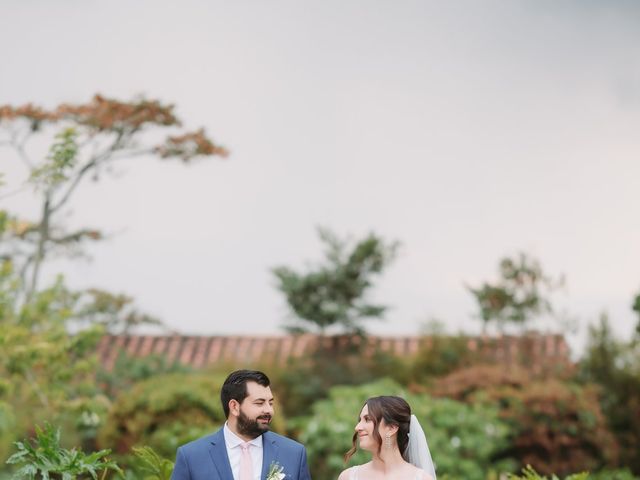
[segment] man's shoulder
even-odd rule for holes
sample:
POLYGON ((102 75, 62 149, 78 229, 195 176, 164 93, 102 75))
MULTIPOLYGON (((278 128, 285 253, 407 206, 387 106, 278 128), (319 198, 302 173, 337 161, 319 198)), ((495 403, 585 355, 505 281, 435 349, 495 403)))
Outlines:
POLYGON ((189 451, 196 451, 204 449, 208 449, 211 444, 221 440, 223 443, 224 439, 219 439, 222 435, 222 430, 218 430, 217 432, 201 437, 185 444, 180 447, 182 450, 189 451))
POLYGON ((270 431, 264 433, 263 437, 263 441, 274 442, 281 446, 286 448, 299 449, 304 449, 304 445, 292 439, 274 432, 270 431))

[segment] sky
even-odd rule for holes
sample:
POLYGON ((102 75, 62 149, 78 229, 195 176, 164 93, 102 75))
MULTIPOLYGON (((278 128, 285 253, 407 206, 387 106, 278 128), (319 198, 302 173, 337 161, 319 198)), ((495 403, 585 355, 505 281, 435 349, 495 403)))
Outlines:
MULTIPOLYGON (((498 259, 523 251, 539 260, 547 274, 566 277, 566 287, 552 298, 557 310, 575 321, 577 342, 603 311, 608 313, 618 335, 629 336, 637 320, 629 306, 640 289, 640 29, 640 5, 630 1, 291 1, 180 1, 3 0, 0 4, 0 105, 32 102, 51 108, 62 102, 86 102, 96 93, 125 100, 141 95, 172 103, 188 129, 204 126, 209 135, 232 152, 228 160, 206 160, 189 166, 147 159, 120 165, 113 176, 81 186, 68 213, 68 225, 96 226, 110 234, 108 240, 89 248, 90 261, 55 262, 48 272, 63 271, 71 286, 99 287, 135 296, 136 305, 184 334, 279 334, 288 310, 270 269, 283 264, 301 270, 322 260, 316 227, 328 227, 340 236, 357 239, 371 232, 402 243, 397 259, 378 280, 369 298, 391 307, 385 321, 366 324, 375 334, 415 334, 432 318, 444 322, 450 331, 480 331, 474 300, 465 287, 496 279, 498 259)), ((36 208, 28 193, 1 199, 4 208, 34 217, 36 208)), ((0 151, 1 171, 16 172, 18 161, 7 149, 0 151)))

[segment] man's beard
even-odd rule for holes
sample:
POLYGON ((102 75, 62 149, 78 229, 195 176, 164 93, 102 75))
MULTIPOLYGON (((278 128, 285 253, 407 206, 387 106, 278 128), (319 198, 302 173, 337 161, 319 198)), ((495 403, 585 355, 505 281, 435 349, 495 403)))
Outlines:
POLYGON ((270 423, 272 416, 267 414, 259 416, 255 419, 251 419, 240 410, 237 422, 237 428, 239 433, 248 437, 255 438, 261 435, 265 432, 269 430, 269 423, 262 423, 258 422, 258 419, 268 420, 270 423))

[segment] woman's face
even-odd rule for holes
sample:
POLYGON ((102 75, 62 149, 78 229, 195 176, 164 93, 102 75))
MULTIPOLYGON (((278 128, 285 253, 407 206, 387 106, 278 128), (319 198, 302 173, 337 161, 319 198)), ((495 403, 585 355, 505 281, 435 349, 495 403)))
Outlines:
POLYGON ((359 447, 366 451, 377 452, 379 441, 374 437, 374 420, 369 416, 368 406, 365 404, 361 411, 358 423, 356 424, 355 429, 358 436, 359 447))

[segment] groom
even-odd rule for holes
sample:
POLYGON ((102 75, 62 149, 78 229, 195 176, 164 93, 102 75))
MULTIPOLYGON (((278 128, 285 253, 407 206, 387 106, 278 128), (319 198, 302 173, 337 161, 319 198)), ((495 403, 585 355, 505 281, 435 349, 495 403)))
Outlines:
POLYGON ((176 461, 171 480, 311 480, 304 446, 292 440, 269 431, 269 427, 274 410, 269 378, 262 372, 250 370, 237 370, 228 376, 221 389, 221 401, 227 420, 224 426, 214 434, 199 439, 178 448, 176 461), (283 474, 267 476, 275 469, 283 474))

